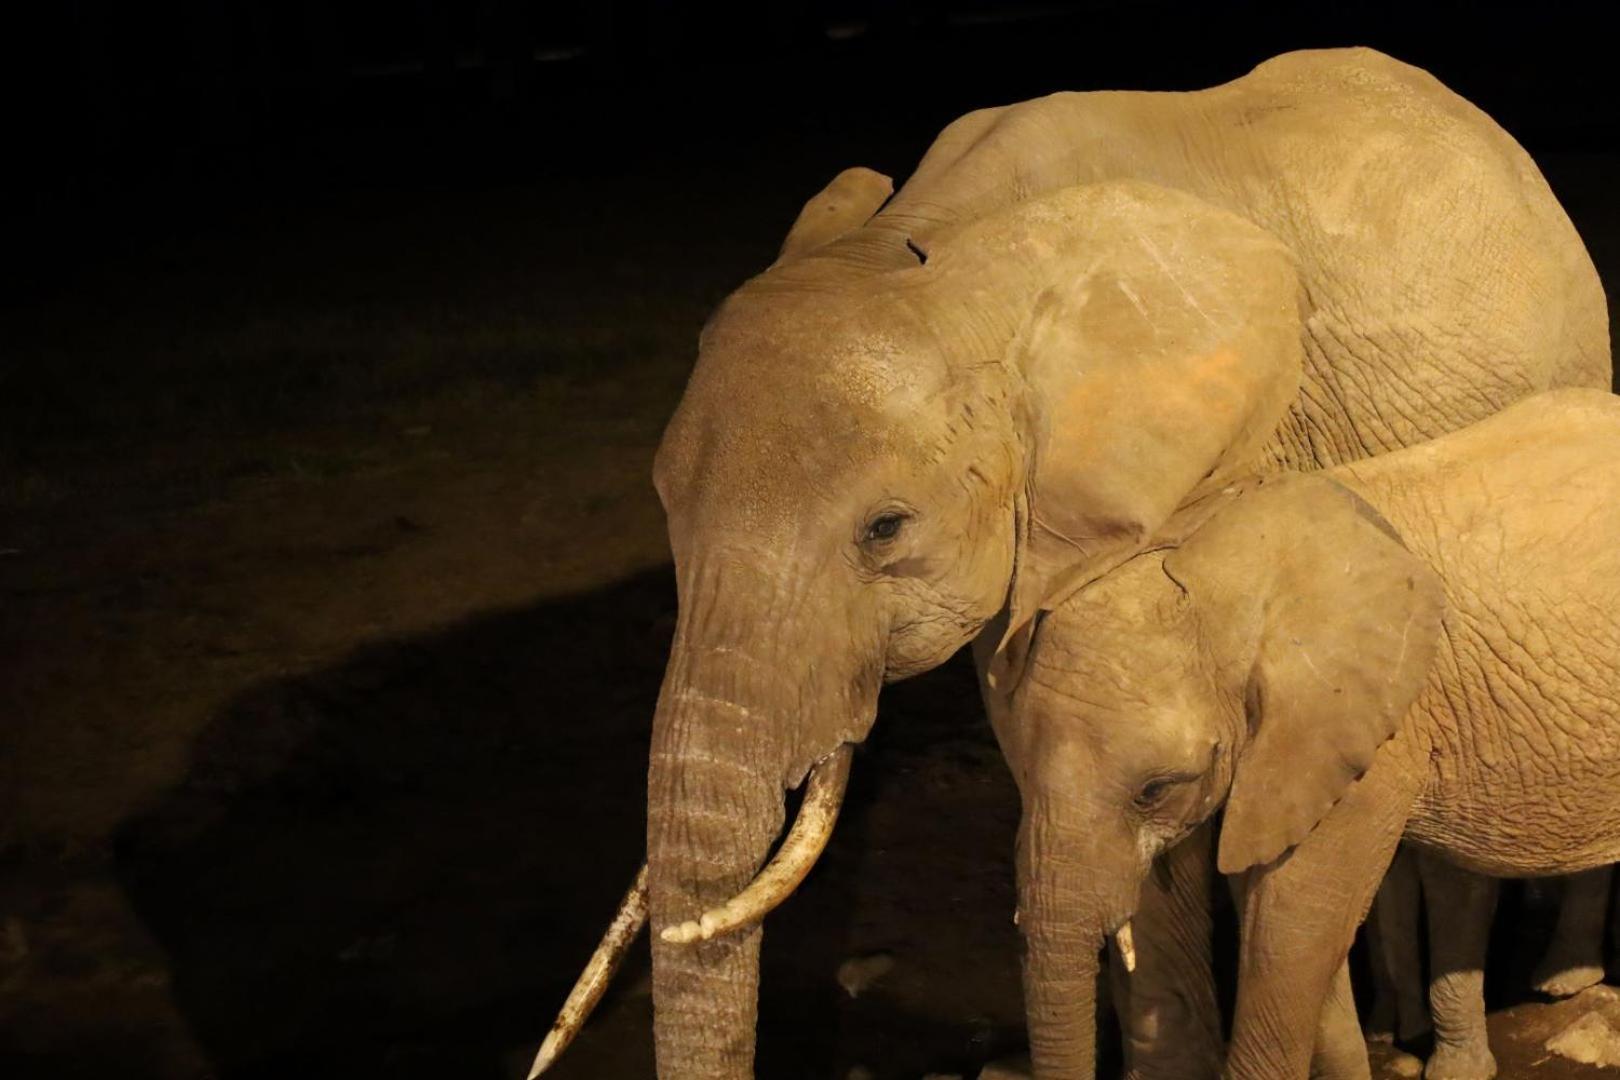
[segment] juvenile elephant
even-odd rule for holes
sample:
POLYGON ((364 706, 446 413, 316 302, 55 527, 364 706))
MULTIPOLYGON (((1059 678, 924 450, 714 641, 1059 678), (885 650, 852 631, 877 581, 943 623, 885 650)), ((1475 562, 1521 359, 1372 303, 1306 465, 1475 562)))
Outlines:
POLYGON ((542 1050, 537 1071, 571 1038, 644 912, 651 911, 657 1066, 662 1077, 740 1078, 752 1074, 761 916, 802 878, 827 836, 855 744, 871 729, 882 684, 928 670, 975 638, 988 700, 1013 691, 1036 615, 1139 551, 1184 506, 1250 470, 1321 467, 1434 438, 1546 387, 1609 385, 1608 327, 1602 288, 1577 235, 1528 156, 1488 118, 1423 72, 1366 49, 1285 54, 1230 84, 1190 94, 1075 93, 972 113, 944 130, 900 193, 870 170, 848 170, 805 206, 773 266, 726 299, 702 330, 696 367, 653 465, 676 566, 680 615, 651 734, 646 885, 633 890, 542 1050), (783 825, 784 791, 809 777, 812 794, 773 866, 759 870, 783 825))
POLYGON ((1227 1075, 1248 1080, 1305 1078, 1323 1009, 1355 932, 1402 836, 1428 856, 1488 877, 1584 872, 1620 857, 1620 482, 1620 398, 1581 390, 1541 395, 1433 443, 1315 474, 1256 480, 1212 495, 1212 516, 1183 539, 1169 538, 1080 590, 1044 619, 1032 645, 1027 676, 995 725, 1024 800, 1017 861, 1033 1057, 1040 1078, 1092 1077, 1090 992, 1101 942, 1130 921, 1156 858, 1223 807, 1217 864, 1240 882, 1240 979, 1227 1075))

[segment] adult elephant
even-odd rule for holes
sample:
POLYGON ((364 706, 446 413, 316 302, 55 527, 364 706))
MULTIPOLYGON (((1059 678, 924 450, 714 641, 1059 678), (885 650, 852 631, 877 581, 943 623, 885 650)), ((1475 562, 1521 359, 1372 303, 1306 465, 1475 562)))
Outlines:
MULTIPOLYGON (((762 912, 800 878, 824 837, 796 826, 777 861, 750 887, 784 822, 784 792, 812 772, 811 817, 828 828, 853 745, 870 730, 881 684, 931 669, 974 638, 991 709, 1016 686, 1037 614, 1128 558, 1161 532, 1189 527, 1203 496, 1244 472, 1333 465, 1444 434, 1545 387, 1610 383, 1607 317, 1601 285, 1575 231, 1527 154, 1487 117, 1425 73, 1367 49, 1288 53, 1221 87, 1192 93, 1078 92, 970 114, 943 131, 900 193, 870 170, 847 170, 803 209, 774 265, 726 299, 702 331, 696 368, 654 463, 678 575, 679 620, 654 723, 649 774, 648 867, 659 1076, 744 1077, 752 1073, 762 912)), ((564 1042, 582 1014, 577 997, 549 1044, 564 1042)), ((634 890, 613 939, 622 941, 640 899, 634 890)))

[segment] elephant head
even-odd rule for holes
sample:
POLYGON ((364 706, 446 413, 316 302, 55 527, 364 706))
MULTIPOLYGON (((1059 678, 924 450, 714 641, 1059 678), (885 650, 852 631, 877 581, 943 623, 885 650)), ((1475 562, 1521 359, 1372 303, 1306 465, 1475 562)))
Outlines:
POLYGON ((839 771, 873 724, 881 685, 935 667, 978 634, 988 639, 994 677, 1010 687, 1035 614, 1136 552, 1182 503, 1224 483, 1251 462, 1297 393, 1301 359, 1298 285, 1290 253, 1256 226, 1184 194, 1132 181, 1056 191, 964 225, 910 233, 873 213, 889 191, 886 179, 855 169, 808 204, 773 267, 728 297, 701 332, 696 368, 657 454, 653 476, 667 515, 678 583, 679 619, 653 726, 649 776, 648 865, 659 1075, 732 1078, 751 1074, 761 913, 803 874, 822 840, 793 834, 791 866, 770 868, 773 885, 749 887, 784 822, 784 793, 822 763, 839 771))
POLYGON ((1372 762, 1426 682, 1440 632, 1443 592, 1440 582, 1364 501, 1321 476, 1288 476, 1242 492, 1174 550, 1143 553, 1078 592, 1042 622, 1023 683, 996 727, 1024 799, 1017 860, 1021 930, 1026 938, 1025 985, 1034 1060, 1041 1077, 1091 1078, 1094 1066, 1094 991, 1099 949, 1109 934, 1127 928, 1155 859, 1224 805, 1217 861, 1228 875, 1272 862, 1305 837, 1372 762))

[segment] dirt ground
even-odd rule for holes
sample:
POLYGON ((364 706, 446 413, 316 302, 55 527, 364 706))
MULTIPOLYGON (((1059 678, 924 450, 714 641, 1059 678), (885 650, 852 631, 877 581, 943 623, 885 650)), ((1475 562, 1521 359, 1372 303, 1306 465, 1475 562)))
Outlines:
MULTIPOLYGON (((9 360, 0 373, 0 1071, 5 1077, 519 1076, 642 854, 644 751, 675 605, 660 511, 648 480, 650 457, 691 362, 697 330, 712 303, 768 260, 799 202, 844 161, 795 159, 676 163, 678 178, 632 174, 486 189, 366 190, 212 213, 173 234, 89 259, 53 292, 6 314, 9 360)), ((1023 1046, 1009 867, 1017 797, 978 709, 970 670, 956 663, 886 692, 874 736, 858 755, 846 812, 822 865, 770 923, 762 1004, 760 1075, 774 1077, 967 1075, 1023 1046), (855 998, 838 986, 839 963, 881 951, 893 970, 855 998)), ((643 949, 556 1073, 560 1079, 651 1074, 650 1006, 643 949)), ((1598 1077, 1602 1072, 1550 1058, 1540 1045, 1576 1006, 1528 1002, 1520 960, 1493 974, 1493 1037, 1506 1077, 1598 1077)), ((1567 155, 1544 163, 1603 268, 1620 269, 1619 158, 1567 155)), ((1547 914, 1509 903, 1500 937, 1511 956, 1532 956, 1547 914)))

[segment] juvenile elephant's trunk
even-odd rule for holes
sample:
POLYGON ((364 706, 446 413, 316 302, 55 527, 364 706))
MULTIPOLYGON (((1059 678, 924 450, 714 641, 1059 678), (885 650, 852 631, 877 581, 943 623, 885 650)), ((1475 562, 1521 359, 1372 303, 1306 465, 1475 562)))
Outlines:
POLYGON ((1019 924, 1025 940, 1024 987, 1033 1065, 1040 1080, 1093 1080, 1096 1066, 1096 993, 1100 951, 1106 936, 1123 924, 1130 907, 1115 898, 1128 892, 1121 876, 1091 862, 1095 847, 1074 829, 1053 826, 1044 809, 1027 807, 1018 841, 1019 924))
POLYGON ((1031 1052, 1036 1075, 1043 1080, 1093 1080, 1095 1069, 1096 1017, 1096 985, 1102 934, 1094 932, 1069 934, 1044 927, 1027 930, 1024 983, 1031 1052))

